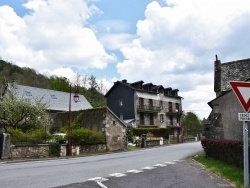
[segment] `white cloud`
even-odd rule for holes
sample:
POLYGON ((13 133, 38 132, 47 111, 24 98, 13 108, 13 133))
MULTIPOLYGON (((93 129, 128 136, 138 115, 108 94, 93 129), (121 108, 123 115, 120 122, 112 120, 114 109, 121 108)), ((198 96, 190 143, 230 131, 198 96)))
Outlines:
POLYGON ((61 67, 77 67, 78 69, 85 70, 89 68, 93 68, 104 69, 108 63, 114 61, 115 57, 107 53, 102 45, 96 37, 94 32, 88 27, 88 19, 93 15, 98 12, 98 8, 93 5, 88 5, 84 0, 50 0, 46 1, 40 0, 29 0, 26 4, 22 5, 31 11, 23 17, 19 17, 9 6, 4 6, 0 7, 0 39, 1 43, 0 50, 1 58, 5 60, 9 60, 21 66, 28 66, 40 71, 52 70, 61 67))
POLYGON ((250 2, 246 0, 241 1, 231 0, 166 0, 166 6, 161 6, 155 1, 149 4, 145 12, 145 19, 137 22, 137 32, 138 38, 133 41, 132 46, 120 48, 125 58, 125 59, 117 64, 117 68, 122 78, 126 78, 130 82, 142 80, 166 87, 179 88, 180 94, 184 97, 183 104, 184 110, 195 110, 200 118, 208 117, 211 108, 206 104, 215 97, 213 90, 213 66, 216 54, 225 59, 231 61, 238 60, 234 58, 243 59, 250 55, 245 52, 250 50, 249 44, 250 40, 248 33, 250 30, 250 2), (240 29, 241 36, 237 35, 240 29), (241 40, 244 35, 244 42, 241 40))

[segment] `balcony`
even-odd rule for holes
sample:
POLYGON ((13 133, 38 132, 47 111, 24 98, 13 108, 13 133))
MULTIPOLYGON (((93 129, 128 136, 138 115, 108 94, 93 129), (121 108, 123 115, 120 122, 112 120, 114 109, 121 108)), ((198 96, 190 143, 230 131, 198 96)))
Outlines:
POLYGON ((154 113, 155 111, 155 113, 160 111, 162 109, 158 106, 146 105, 137 105, 137 111, 140 112, 149 112, 154 113))
POLYGON ((166 115, 181 115, 182 113, 182 111, 177 109, 173 110, 174 109, 169 109, 167 113, 166 111, 166 115))

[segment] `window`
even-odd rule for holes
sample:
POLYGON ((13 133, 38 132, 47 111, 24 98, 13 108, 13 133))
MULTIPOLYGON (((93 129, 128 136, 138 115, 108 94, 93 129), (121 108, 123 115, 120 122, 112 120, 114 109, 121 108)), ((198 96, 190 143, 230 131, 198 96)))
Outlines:
POLYGON ((50 95, 51 97, 51 99, 56 99, 58 98, 54 95, 50 95))
POLYGON ((173 118, 174 117, 170 116, 170 125, 173 125, 173 118))
POLYGON ((115 123, 117 122, 113 121, 113 125, 117 124, 115 123))
POLYGON ((160 109, 163 109, 163 101, 160 101, 160 105, 159 103, 160 109))
POLYGON ((175 106, 177 114, 179 111, 179 103, 176 103, 175 106))
POLYGON ((162 114, 160 114, 160 122, 163 123, 164 121, 164 115, 162 114))
POLYGON ((119 101, 119 105, 122 106, 123 106, 123 100, 121 98, 119 101))
POLYGON ((172 112, 172 102, 167 103, 169 104, 169 112, 172 112))
POLYGON ((150 125, 154 125, 154 116, 151 112, 150 115, 150 125))
POLYGON ((140 124, 144 125, 144 114, 142 113, 140 113, 140 124))
POLYGON ((26 96, 32 96, 31 92, 27 91, 25 91, 26 96))

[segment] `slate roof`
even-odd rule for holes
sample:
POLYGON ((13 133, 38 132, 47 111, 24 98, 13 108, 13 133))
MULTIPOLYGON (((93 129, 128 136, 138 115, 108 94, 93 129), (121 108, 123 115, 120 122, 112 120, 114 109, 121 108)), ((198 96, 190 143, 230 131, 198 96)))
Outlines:
POLYGON ((245 59, 241 60, 235 61, 223 63, 221 65, 221 91, 227 91, 231 89, 230 83, 228 82, 233 81, 246 81, 246 79, 250 78, 250 59, 245 59))
MULTIPOLYGON (((10 83, 8 85, 8 89, 13 90, 18 97, 23 98, 31 99, 31 101, 35 103, 35 101, 40 100, 47 105, 47 109, 49 110, 58 111, 69 111, 69 99, 70 93, 52 90, 33 87, 20 85, 17 84, 13 86, 13 85, 14 84, 10 83)), ((79 102, 75 103, 73 98, 74 94, 75 93, 71 93, 71 110, 74 111, 89 109, 93 107, 91 105, 84 96, 79 94, 79 102)))

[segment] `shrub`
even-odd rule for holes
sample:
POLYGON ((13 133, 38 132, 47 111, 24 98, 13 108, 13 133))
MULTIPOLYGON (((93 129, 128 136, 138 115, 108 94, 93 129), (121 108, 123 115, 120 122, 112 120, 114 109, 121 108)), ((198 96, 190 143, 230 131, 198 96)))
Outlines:
POLYGON ((83 128, 78 128, 80 129, 73 129, 72 132, 72 144, 74 145, 78 145, 95 144, 101 144, 106 143, 106 138, 104 133, 83 128))
POLYGON ((167 139, 169 138, 169 134, 170 130, 167 128, 135 128, 133 129, 134 135, 142 136, 140 135, 145 134, 150 134, 156 137, 164 137, 162 138, 167 139))
POLYGON ((214 139, 203 139, 201 142, 202 146, 207 157, 210 157, 214 159, 220 160, 232 165, 243 167, 244 164, 243 159, 243 142, 241 141, 230 140, 214 139))
POLYGON ((16 129, 9 128, 8 131, 11 135, 11 143, 14 144, 41 144, 45 143, 51 139, 52 137, 51 135, 44 130, 31 130, 25 133, 20 130, 16 129))

